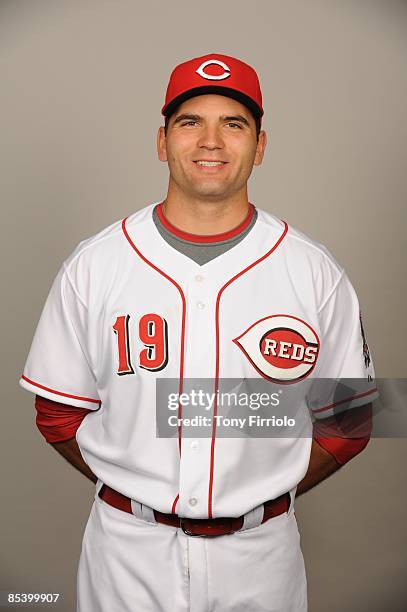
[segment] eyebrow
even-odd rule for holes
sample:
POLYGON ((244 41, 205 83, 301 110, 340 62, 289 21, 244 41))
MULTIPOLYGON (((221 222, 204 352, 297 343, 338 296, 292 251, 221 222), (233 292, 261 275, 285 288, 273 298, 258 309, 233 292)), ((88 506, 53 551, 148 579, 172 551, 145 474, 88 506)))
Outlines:
MULTIPOLYGON (((173 126, 185 120, 195 121, 199 121, 202 117, 195 114, 183 113, 177 117, 174 121, 173 126)), ((228 122, 237 121, 242 123, 248 127, 250 127, 250 125, 246 118, 241 115, 233 115, 231 116, 221 116, 219 120, 228 122)))

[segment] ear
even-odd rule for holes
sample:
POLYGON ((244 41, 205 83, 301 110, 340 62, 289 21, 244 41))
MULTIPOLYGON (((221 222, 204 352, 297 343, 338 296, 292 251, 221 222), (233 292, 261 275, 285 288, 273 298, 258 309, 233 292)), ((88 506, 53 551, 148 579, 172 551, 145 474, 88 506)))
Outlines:
POLYGON ((167 162, 166 140, 165 132, 163 126, 160 126, 157 136, 157 149, 158 159, 163 162, 167 162))
POLYGON ((259 134, 256 151, 254 163, 255 166, 261 165, 264 155, 267 143, 267 138, 265 130, 261 130, 259 134))

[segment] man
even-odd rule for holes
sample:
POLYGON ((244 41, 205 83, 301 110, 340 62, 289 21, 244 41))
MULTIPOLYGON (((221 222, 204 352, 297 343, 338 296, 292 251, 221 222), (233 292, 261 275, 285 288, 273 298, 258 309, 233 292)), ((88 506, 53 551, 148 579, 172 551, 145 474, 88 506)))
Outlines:
POLYGON ((261 127, 263 112, 261 90, 256 72, 246 63, 228 56, 212 54, 179 64, 172 72, 163 109, 166 126, 158 128, 158 158, 169 165, 169 188, 164 202, 151 204, 78 245, 59 271, 46 302, 20 384, 36 394, 37 423, 46 440, 97 485, 95 499, 86 528, 78 573, 78 608, 79 612, 176 611, 303 611, 307 610, 306 580, 293 499, 337 470, 365 447, 370 436, 362 426, 358 438, 332 437, 328 425, 338 409, 343 416, 343 433, 347 414, 354 414, 375 396, 373 367, 362 328, 357 297, 344 271, 325 248, 249 202, 247 183, 253 167, 262 164, 267 138, 261 127), (264 382, 283 396, 289 388, 298 390, 295 410, 310 409, 313 421, 325 424, 312 438, 309 418, 301 421, 296 436, 221 436, 217 418, 223 409, 218 398, 223 379, 264 382), (214 393, 210 409, 210 435, 187 435, 180 399, 190 379, 210 379, 214 393), (156 436, 156 382, 174 378, 178 384, 177 436, 156 436), (336 389, 312 394, 311 379, 365 379, 369 386, 362 393, 352 390, 337 400, 336 389))

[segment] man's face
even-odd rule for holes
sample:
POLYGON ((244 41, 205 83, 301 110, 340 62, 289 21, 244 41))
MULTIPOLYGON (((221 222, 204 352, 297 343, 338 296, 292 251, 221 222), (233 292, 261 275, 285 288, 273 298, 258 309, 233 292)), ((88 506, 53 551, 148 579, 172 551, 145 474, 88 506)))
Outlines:
POLYGON ((170 118, 166 137, 163 126, 159 128, 157 143, 159 160, 168 162, 170 178, 177 188, 187 195, 201 199, 222 200, 246 188, 246 184, 254 165, 261 165, 266 143, 265 131, 260 132, 258 142, 256 136, 256 124, 253 116, 246 106, 230 98, 219 95, 209 94, 194 97, 181 104, 170 118))

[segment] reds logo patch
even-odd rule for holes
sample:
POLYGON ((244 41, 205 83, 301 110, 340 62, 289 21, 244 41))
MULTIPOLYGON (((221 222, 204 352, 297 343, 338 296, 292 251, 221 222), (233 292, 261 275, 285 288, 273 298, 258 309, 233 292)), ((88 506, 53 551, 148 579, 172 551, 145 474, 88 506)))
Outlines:
POLYGON ((233 340, 243 352, 256 369, 263 377, 272 381, 289 384, 301 380, 309 375, 315 367, 318 357, 320 342, 316 333, 309 324, 299 318, 289 315, 277 314, 260 319, 239 336, 233 340))

